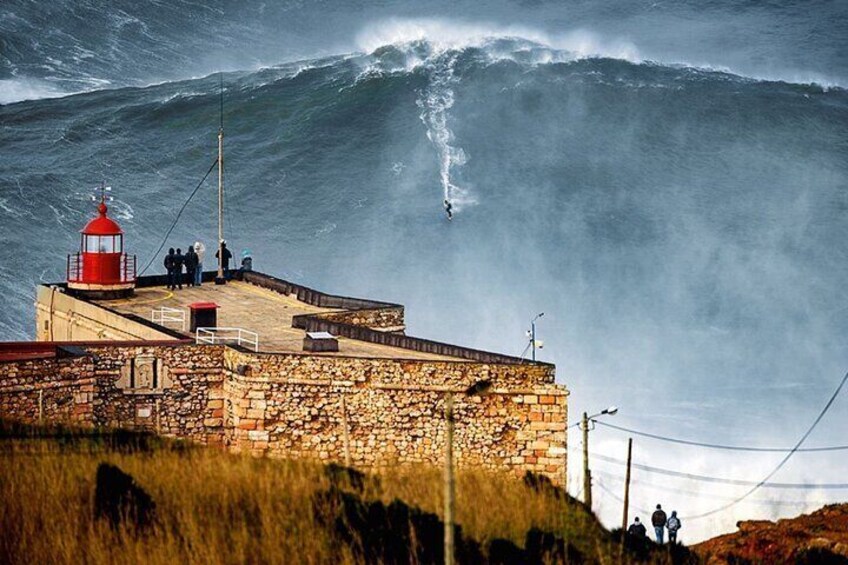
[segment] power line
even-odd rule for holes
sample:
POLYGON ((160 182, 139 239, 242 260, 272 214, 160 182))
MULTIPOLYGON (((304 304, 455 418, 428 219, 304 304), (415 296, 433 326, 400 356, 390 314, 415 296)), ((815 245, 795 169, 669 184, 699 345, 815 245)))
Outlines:
MULTIPOLYGON (((624 500, 604 485, 604 483, 600 481, 594 481, 598 486, 609 495, 619 502, 623 504, 624 500)), ((631 503, 629 506, 638 512, 644 514, 649 514, 652 512, 643 508, 638 507, 631 503)))
POLYGON ((217 158, 212 164, 209 169, 181 207, 176 217, 163 238, 161 243, 155 253, 151 256, 150 260, 142 270, 138 274, 139 277, 144 274, 152 264, 163 248, 167 240, 180 218, 184 210, 217 164, 217 158))
MULTIPOLYGON (((631 484, 637 484, 645 487, 657 489, 667 492, 671 492, 693 497, 713 499, 716 500, 734 500, 733 496, 724 496, 668 486, 632 478, 631 479, 631 484)), ((784 504, 789 505, 804 506, 811 505, 822 506, 830 503, 833 501, 819 500, 788 500, 782 499, 778 500, 768 499, 752 499, 748 503, 757 503, 763 505, 779 505, 784 504)), ((622 476, 604 471, 596 470, 592 474, 599 474, 617 481, 623 482, 625 480, 622 476)))
MULTIPOLYGON (((792 448, 777 448, 745 446, 737 446, 707 443, 668 437, 632 429, 608 423, 603 421, 595 420, 594 423, 610 428, 640 436, 663 441, 681 444, 718 449, 738 451, 763 452, 791 452, 792 448)), ((794 452, 822 452, 829 451, 848 450, 848 445, 839 445, 835 446, 816 447, 795 449, 794 452)))
MULTIPOLYGON (((757 485, 769 488, 798 489, 848 489, 848 483, 771 483, 763 481, 751 481, 717 477, 688 473, 667 469, 636 463, 632 463, 632 466, 641 470, 653 473, 695 480, 699 481, 744 486, 748 486, 757 485)), ((599 454, 590 454, 591 457, 623 465, 627 464, 624 460, 599 454)), ((767 478, 771 477, 772 473, 767 478)))
POLYGON ((693 516, 688 517, 690 520, 702 518, 712 515, 725 510, 739 503, 761 487, 765 485, 770 478, 777 473, 800 447, 814 430, 828 411, 840 392, 846 381, 848 381, 848 373, 846 373, 838 386, 826 404, 812 424, 799 440, 793 448, 778 464, 770 473, 749 490, 735 500, 709 511, 693 516))

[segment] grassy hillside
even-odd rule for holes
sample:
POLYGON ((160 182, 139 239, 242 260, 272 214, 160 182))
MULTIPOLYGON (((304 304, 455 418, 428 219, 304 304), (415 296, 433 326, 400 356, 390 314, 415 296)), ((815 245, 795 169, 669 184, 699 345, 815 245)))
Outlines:
MULTIPOLYGON (((355 563, 369 560, 368 546, 398 543, 436 546, 417 554, 419 562, 440 556, 442 491, 440 470, 426 467, 392 467, 359 483, 356 479, 314 463, 251 458, 131 433, 19 427, 5 424, 0 429, 0 562, 9 563, 244 563, 355 563), (103 462, 111 463, 130 475, 151 496, 156 506, 153 527, 142 533, 129 526, 114 528, 94 513, 97 468, 103 462)), ((619 545, 581 505, 554 489, 533 489, 511 475, 472 471, 458 473, 456 516, 469 549, 459 557, 466 561, 514 562, 523 558, 512 551, 529 543, 528 531, 535 528, 536 540, 559 540, 568 550, 544 559, 610 563, 620 561, 619 545)), ((670 562, 669 555, 661 550, 646 560, 653 562, 670 562)))

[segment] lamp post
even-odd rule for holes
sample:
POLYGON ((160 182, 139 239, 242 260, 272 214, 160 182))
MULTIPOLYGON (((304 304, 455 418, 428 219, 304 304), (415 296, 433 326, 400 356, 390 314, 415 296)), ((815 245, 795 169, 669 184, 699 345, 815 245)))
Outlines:
POLYGON ((583 488, 584 492, 584 503, 591 512, 592 504, 591 477, 591 472, 589 466, 589 453, 588 442, 589 422, 598 417, 604 415, 615 415, 619 409, 614 406, 612 406, 589 417, 585 411, 583 414, 581 425, 583 433, 583 462, 584 484, 583 488))
MULTIPOLYGON (((444 565, 453 565, 455 557, 454 522, 454 502, 455 484, 453 462, 454 407, 454 391, 447 391, 445 395, 445 416, 446 424, 444 481, 444 565)), ((492 384, 490 380, 480 380, 469 387, 462 393, 466 396, 485 396, 490 391, 492 384)))
POLYGON ((532 361, 536 362, 536 347, 535 324, 536 320, 544 316, 544 312, 543 312, 536 315, 531 321, 531 337, 532 357, 532 361))

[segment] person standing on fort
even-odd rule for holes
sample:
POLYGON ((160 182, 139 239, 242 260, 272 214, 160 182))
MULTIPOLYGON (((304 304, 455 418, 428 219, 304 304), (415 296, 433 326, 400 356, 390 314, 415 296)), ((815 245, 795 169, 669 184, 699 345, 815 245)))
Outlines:
POLYGON ((174 248, 169 248, 168 254, 165 257, 164 262, 164 266, 167 272, 167 281, 168 289, 171 290, 175 289, 176 280, 175 279, 175 253, 174 248))
POLYGON ((226 241, 222 241, 221 244, 220 251, 216 252, 215 257, 219 259, 219 253, 222 253, 221 262, 222 270, 226 279, 230 280, 229 265, 230 259, 232 258, 232 254, 227 247, 226 241))
POLYGON ((174 270, 176 282, 179 289, 182 289, 183 271, 183 267, 185 262, 185 258, 182 253, 180 248, 177 248, 173 261, 174 261, 174 270))
POLYGON ((194 250, 197 255, 198 259, 197 267, 195 273, 195 280, 194 282, 195 286, 201 286, 202 282, 203 264, 206 249, 204 244, 200 241, 196 241, 194 244, 194 250))
POLYGON ((663 544, 664 531, 667 521, 667 515, 662 509, 661 505, 657 504, 651 520, 655 530, 656 540, 658 544, 663 544))
POLYGON ((673 510, 668 520, 666 525, 668 530, 669 543, 676 543, 677 539, 677 531, 682 527, 680 519, 677 516, 676 510, 673 510))
POLYGON ((184 257, 187 277, 187 282, 188 286, 195 286, 196 276, 196 271, 199 263, 197 255, 192 245, 189 245, 184 257))
POLYGON ((242 253, 242 258, 240 271, 241 273, 248 272, 252 271, 252 257, 250 251, 246 248, 242 253))

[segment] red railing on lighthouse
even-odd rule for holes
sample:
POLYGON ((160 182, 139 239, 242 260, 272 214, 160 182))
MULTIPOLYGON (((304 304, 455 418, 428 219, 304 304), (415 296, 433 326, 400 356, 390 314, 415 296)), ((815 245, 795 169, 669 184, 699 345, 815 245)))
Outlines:
POLYGON ((79 253, 69 254, 67 258, 67 281, 73 283, 106 284, 117 284, 134 283, 136 279, 136 266, 137 260, 135 255, 129 255, 121 252, 117 270, 108 269, 104 268, 105 263, 89 263, 89 267, 85 268, 84 253, 79 253))

